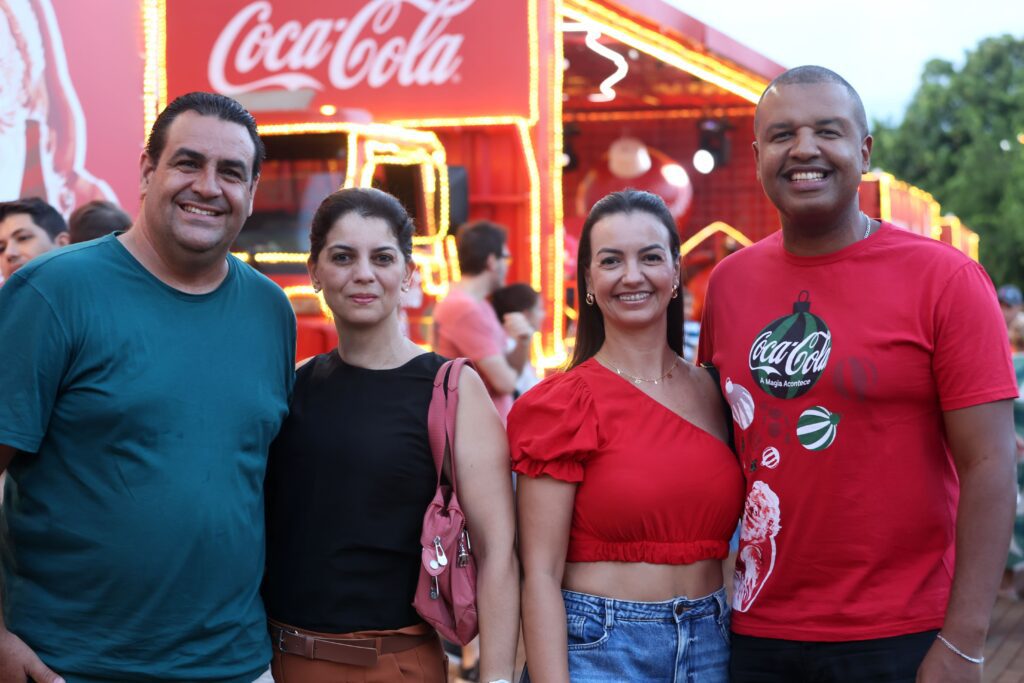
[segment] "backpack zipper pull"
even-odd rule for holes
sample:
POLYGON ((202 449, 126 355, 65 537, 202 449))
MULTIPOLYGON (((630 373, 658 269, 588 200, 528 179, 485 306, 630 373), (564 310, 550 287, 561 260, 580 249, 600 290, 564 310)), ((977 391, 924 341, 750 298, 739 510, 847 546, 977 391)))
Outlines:
POLYGON ((469 535, 467 530, 463 529, 460 535, 457 557, 457 567, 465 567, 468 563, 471 546, 469 539, 469 535))
POLYGON ((441 540, 440 536, 435 536, 434 541, 435 555, 436 555, 438 564, 442 566, 447 566, 448 560, 441 544, 441 540))

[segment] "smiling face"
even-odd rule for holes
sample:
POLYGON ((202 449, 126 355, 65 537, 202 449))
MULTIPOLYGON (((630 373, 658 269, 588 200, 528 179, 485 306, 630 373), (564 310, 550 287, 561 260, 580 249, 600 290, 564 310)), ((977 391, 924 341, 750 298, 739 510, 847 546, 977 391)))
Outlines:
POLYGON ((0 271, 5 279, 9 278, 14 272, 34 258, 67 243, 67 233, 61 233, 55 241, 44 229, 34 223, 31 215, 22 213, 12 213, 0 221, 0 271))
POLYGON ((608 215, 595 223, 590 234, 592 257, 586 272, 587 291, 593 292, 596 304, 601 310, 606 328, 642 328, 654 324, 665 324, 667 307, 679 277, 678 261, 672 258, 667 228, 653 215, 644 211, 633 211, 629 213, 616 213, 608 215))
POLYGON ((415 265, 403 257, 393 230, 386 220, 378 217, 364 217, 355 212, 348 212, 337 219, 326 236, 325 243, 316 260, 308 264, 311 280, 322 288, 325 300, 339 325, 351 327, 372 327, 398 315, 402 285, 409 286, 415 265))
POLYGON ((257 179, 250 176, 256 148, 243 125, 186 110, 175 119, 168 130, 166 144, 159 159, 153 160, 144 154, 142 160, 142 177, 143 217, 157 249, 172 257, 208 254, 226 254, 252 209, 257 179))
POLYGON ((784 221, 799 222, 806 220, 826 221, 856 210, 857 194, 862 174, 868 170, 872 140, 859 123, 857 105, 848 90, 839 83, 824 82, 820 83, 777 85, 765 93, 757 109, 754 148, 758 177, 767 195, 779 211, 784 221))

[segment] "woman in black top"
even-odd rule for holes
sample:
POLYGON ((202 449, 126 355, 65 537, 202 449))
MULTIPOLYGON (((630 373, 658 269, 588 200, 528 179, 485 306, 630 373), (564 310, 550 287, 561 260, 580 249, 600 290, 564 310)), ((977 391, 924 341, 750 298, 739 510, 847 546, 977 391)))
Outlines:
MULTIPOLYGON (((444 658, 437 636, 411 607, 421 563, 420 534, 424 513, 435 491, 436 475, 427 436, 427 413, 436 372, 445 359, 421 349, 402 334, 398 316, 401 296, 412 280, 412 222, 397 200, 379 190, 350 188, 333 193, 321 205, 312 221, 309 272, 333 313, 340 339, 338 350, 312 358, 298 369, 289 415, 271 449, 266 482, 267 528, 267 569, 263 589, 274 648, 273 671, 276 681, 445 681, 444 658), (342 641, 347 647, 324 646, 323 639, 342 641)), ((455 440, 459 491, 477 562, 482 681, 512 679, 519 615, 519 581, 514 549, 514 522, 507 447, 501 422, 477 373, 466 367, 460 378, 455 440)))

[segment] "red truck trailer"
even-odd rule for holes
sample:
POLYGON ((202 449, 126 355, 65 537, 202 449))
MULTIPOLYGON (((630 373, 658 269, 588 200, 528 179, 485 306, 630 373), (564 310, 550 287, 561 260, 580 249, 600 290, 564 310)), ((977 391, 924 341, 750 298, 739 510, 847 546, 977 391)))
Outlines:
MULTIPOLYGON (((304 266, 309 217, 322 196, 343 185, 377 185, 401 197, 417 221, 416 253, 421 291, 406 303, 411 338, 429 345, 433 304, 458 274, 449 233, 453 225, 484 217, 510 227, 511 280, 528 282, 543 294, 548 316, 534 347, 534 362, 545 368, 565 361, 577 297, 573 289, 575 241, 589 204, 605 191, 633 185, 663 194, 674 209, 692 283, 726 253, 778 229, 777 215, 759 187, 750 150, 754 106, 764 86, 784 68, 661 0, 94 0, 0 0, 0 49, 19 69, 0 76, 11 83, 0 91, 0 151, 18 173, 0 172, 0 198, 42 193, 64 209, 93 196, 115 197, 131 212, 137 205, 137 158, 150 123, 171 97, 193 90, 213 90, 238 98, 256 115, 271 153, 256 199, 256 212, 239 237, 236 252, 286 287, 300 314, 300 354, 329 349, 333 333, 310 289, 304 266)), ((861 203, 869 214, 953 244, 976 258, 978 238, 922 191, 879 171, 865 176, 861 203)))

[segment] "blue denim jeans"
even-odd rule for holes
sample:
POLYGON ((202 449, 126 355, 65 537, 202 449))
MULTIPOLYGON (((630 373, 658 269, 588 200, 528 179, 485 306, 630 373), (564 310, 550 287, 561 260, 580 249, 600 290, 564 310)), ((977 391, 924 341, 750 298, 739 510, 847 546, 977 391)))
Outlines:
MULTIPOLYGON (((707 597, 692 600, 684 597, 661 602, 631 602, 563 590, 567 622, 569 672, 572 683, 620 683, 624 681, 643 681, 653 683, 728 683, 730 611, 723 588, 707 597)), ((528 672, 524 672, 521 683, 529 683, 528 672)))

